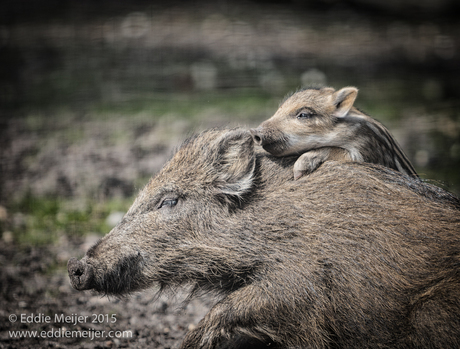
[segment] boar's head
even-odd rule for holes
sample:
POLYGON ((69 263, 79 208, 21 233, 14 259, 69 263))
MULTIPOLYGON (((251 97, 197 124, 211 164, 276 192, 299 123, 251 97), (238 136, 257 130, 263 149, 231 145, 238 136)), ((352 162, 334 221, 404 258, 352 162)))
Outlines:
POLYGON ((241 259, 241 254, 233 255, 231 243, 226 237, 233 212, 242 208, 249 199, 255 179, 256 156, 250 132, 240 129, 230 131, 212 130, 186 140, 173 157, 157 175, 153 177, 140 193, 120 223, 108 234, 88 250, 83 259, 79 260, 73 258, 67 263, 72 286, 79 290, 92 289, 105 294, 121 295, 149 287, 156 282, 161 288, 192 282, 196 289, 202 290, 217 282, 222 289, 236 287, 250 274, 247 265, 257 265, 257 261, 248 262, 241 259))

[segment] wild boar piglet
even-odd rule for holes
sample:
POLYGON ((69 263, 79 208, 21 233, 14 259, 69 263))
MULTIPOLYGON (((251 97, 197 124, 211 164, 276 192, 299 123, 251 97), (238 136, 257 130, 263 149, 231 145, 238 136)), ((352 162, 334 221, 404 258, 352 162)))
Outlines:
POLYGON ((357 87, 346 87, 336 91, 332 88, 326 87, 321 89, 309 88, 295 93, 285 100, 273 116, 251 131, 256 144, 260 145, 267 151, 276 156, 286 156, 296 154, 301 154, 294 167, 294 175, 295 179, 312 172, 327 160, 365 162, 383 165, 413 177, 418 177, 417 173, 399 145, 384 125, 353 106, 358 93, 357 87))

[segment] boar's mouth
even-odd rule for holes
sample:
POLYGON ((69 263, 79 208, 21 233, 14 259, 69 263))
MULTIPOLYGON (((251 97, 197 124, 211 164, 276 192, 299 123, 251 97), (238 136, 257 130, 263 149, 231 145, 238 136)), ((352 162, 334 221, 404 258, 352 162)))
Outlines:
POLYGON ((79 291, 88 290, 93 290, 106 295, 111 295, 122 296, 134 291, 148 287, 145 278, 142 278, 143 259, 139 252, 138 255, 121 258, 116 265, 106 268, 102 266, 96 268, 86 260, 86 257, 80 260, 72 257, 68 262, 68 273, 72 287, 79 291))

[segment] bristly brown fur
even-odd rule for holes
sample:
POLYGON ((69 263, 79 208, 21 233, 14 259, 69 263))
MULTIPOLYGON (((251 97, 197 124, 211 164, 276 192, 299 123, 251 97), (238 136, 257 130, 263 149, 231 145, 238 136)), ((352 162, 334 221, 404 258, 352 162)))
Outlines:
POLYGON ((250 133, 241 129, 231 130, 211 130, 189 140, 139 194, 125 218, 81 260, 69 260, 69 273, 73 285, 80 290, 91 289, 108 294, 127 294, 158 284, 162 291, 188 285, 191 297, 204 291, 219 295, 219 300, 195 328, 188 333, 181 347, 191 349, 272 347, 277 348, 460 348, 460 200, 443 190, 379 165, 353 162, 326 162, 309 176, 296 181, 291 178, 295 157, 278 158, 255 152, 250 133), (245 198, 241 205, 221 197, 234 195, 233 189, 245 198))
POLYGON ((302 92, 308 90, 320 90, 324 87, 316 86, 308 86, 306 87, 301 87, 294 91, 288 92, 285 96, 281 101, 278 106, 280 107, 291 97, 297 93, 302 92))

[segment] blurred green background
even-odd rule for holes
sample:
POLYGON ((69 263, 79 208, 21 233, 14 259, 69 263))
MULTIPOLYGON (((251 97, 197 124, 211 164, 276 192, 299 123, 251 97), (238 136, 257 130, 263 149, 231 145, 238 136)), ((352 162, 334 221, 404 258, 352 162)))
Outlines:
POLYGON ((460 9, 456 1, 411 1, 351 0, 215 2, 177 1, 160 4, 153 1, 64 1, 50 0, 22 2, 7 0, 2 5, 0 28, 0 225, 2 242, 37 245, 55 242, 61 237, 81 236, 88 233, 106 234, 127 209, 138 191, 152 174, 159 170, 178 144, 191 133, 210 127, 225 125, 255 126, 272 115, 285 94, 304 86, 321 84, 339 88, 352 85, 360 89, 356 106, 384 123, 396 137, 422 177, 455 193, 460 194, 460 24, 455 14, 460 9))

